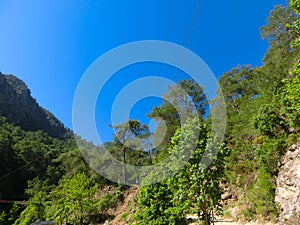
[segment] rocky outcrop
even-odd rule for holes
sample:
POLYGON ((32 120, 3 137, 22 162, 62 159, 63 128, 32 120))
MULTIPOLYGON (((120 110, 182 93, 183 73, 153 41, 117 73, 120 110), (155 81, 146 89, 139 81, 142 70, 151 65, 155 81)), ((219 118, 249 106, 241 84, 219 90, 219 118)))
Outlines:
POLYGON ((275 202, 279 203, 280 211, 279 220, 284 223, 292 218, 300 216, 300 144, 293 144, 288 150, 281 163, 281 167, 276 181, 276 189, 275 202))

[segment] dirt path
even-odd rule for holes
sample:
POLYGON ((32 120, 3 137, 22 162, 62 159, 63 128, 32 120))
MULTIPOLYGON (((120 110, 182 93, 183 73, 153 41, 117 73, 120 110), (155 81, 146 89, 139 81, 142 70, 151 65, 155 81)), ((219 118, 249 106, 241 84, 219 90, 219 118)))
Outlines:
POLYGON ((226 219, 228 220, 225 219, 221 219, 223 220, 217 220, 215 224, 218 225, 239 225, 239 224, 233 221, 226 219))
MULTIPOLYGON (((215 222, 215 225, 276 225, 274 224, 268 223, 264 224, 254 223, 252 222, 244 224, 235 222, 230 220, 219 220, 215 222)), ((189 224, 192 225, 200 225, 197 223, 191 223, 193 224, 189 224)))
POLYGON ((218 221, 214 224, 219 225, 275 225, 277 224, 269 223, 265 223, 263 224, 254 222, 250 222, 245 224, 239 223, 233 221, 227 220, 220 220, 218 221))
MULTIPOLYGON (((219 220, 215 221, 215 225, 242 225, 240 224, 239 224, 233 221, 224 219, 225 220, 219 220)), ((200 225, 197 223, 190 223, 192 224, 188 224, 191 225, 200 225)))
MULTIPOLYGON (((236 222, 231 219, 226 219, 220 218, 215 221, 215 225, 277 225, 273 223, 263 223, 265 224, 255 222, 251 222, 244 224, 246 223, 240 223, 236 222)), ((200 225, 197 223, 192 223, 189 225, 200 225)))

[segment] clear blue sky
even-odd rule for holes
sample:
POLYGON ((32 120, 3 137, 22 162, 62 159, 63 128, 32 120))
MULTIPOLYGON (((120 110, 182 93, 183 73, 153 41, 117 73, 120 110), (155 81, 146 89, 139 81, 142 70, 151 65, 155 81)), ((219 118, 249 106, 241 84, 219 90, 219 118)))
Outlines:
MULTIPOLYGON (((25 81, 40 105, 54 113, 66 126, 72 128, 72 104, 76 87, 83 73, 92 62, 107 51, 124 43, 141 40, 167 40, 183 45, 188 32, 197 1, 193 0, 188 1, 176 0, 174 15, 169 35, 167 35, 174 0, 154 0, 150 1, 136 0, 92 0, 88 1, 58 0, 0 0, 0 72, 8 74, 13 74, 25 81)), ((262 57, 268 46, 266 42, 261 40, 258 28, 266 23, 266 19, 274 5, 286 4, 284 0, 263 1, 259 0, 248 0, 238 1, 234 0, 220 1, 202 0, 198 17, 189 41, 188 48, 198 54, 208 65, 217 77, 239 64, 245 64, 260 65, 262 57)), ((98 115, 96 119, 101 136, 104 140, 109 140, 112 135, 107 125, 110 119, 110 112, 108 108, 114 96, 112 91, 112 95, 97 103, 98 115)), ((132 112, 131 116, 146 122, 145 114, 150 111, 154 104, 159 104, 158 99, 149 101, 143 100, 132 112)), ((135 72, 147 72, 147 75, 156 75, 159 70, 159 66, 155 64, 137 67, 135 72)), ((113 80, 107 90, 127 84, 126 75, 120 80, 113 80)), ((127 73, 134 73, 130 69, 127 73)))

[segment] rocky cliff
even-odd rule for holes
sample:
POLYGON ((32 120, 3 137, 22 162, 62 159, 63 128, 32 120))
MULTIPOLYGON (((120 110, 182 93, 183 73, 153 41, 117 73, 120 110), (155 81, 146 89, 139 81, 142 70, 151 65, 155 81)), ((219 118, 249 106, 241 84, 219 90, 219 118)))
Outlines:
POLYGON ((275 200, 278 204, 280 208, 280 212, 279 219, 283 224, 288 224, 288 221, 295 221, 291 224, 298 224, 300 221, 300 144, 293 144, 288 150, 281 163, 281 167, 276 182, 277 187, 276 188, 276 193, 275 200))

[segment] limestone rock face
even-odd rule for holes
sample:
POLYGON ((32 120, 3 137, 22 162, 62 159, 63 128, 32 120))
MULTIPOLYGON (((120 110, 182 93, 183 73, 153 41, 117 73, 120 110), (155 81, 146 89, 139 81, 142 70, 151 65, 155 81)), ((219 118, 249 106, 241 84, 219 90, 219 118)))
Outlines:
POLYGON ((281 211, 279 216, 279 220, 283 222, 288 220, 296 216, 296 217, 300 216, 300 144, 293 144, 289 149, 282 161, 281 167, 276 181, 276 190, 275 201, 279 204, 281 211))

